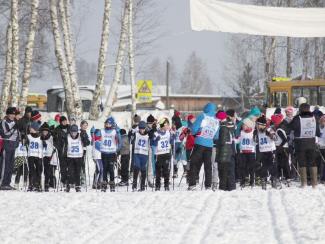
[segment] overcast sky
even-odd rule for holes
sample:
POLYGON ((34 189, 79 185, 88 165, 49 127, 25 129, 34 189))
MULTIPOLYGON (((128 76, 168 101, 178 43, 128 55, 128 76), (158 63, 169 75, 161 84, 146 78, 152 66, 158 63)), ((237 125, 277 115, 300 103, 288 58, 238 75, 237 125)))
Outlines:
MULTIPOLYGON (((189 0, 151 0, 156 2, 158 11, 161 15, 158 31, 164 35, 155 43, 155 46, 146 59, 152 60, 158 57, 163 61, 171 55, 180 74, 183 70, 184 63, 192 51, 196 51, 197 55, 207 63, 209 75, 213 82, 223 85, 222 79, 223 75, 222 73, 226 59, 226 42, 230 35, 222 33, 204 32, 192 32, 190 26, 189 0)), ((76 0, 73 11, 73 21, 75 29, 75 36, 77 40, 76 49, 77 58, 81 58, 85 59, 89 62, 93 62, 97 64, 98 53, 101 35, 104 0, 76 0)), ((109 54, 107 64, 115 63, 115 52, 117 48, 117 35, 111 35, 109 45, 109 54)), ((113 0, 113 15, 111 25, 113 32, 118 32, 117 24, 113 21, 116 16, 121 14, 120 1, 113 0)), ((32 89, 37 90, 42 89, 35 85, 32 89)), ((214 93, 221 93, 216 89, 214 93)), ((140 63, 144 60, 137 60, 140 63)), ((62 84, 59 79, 58 84, 62 84)))

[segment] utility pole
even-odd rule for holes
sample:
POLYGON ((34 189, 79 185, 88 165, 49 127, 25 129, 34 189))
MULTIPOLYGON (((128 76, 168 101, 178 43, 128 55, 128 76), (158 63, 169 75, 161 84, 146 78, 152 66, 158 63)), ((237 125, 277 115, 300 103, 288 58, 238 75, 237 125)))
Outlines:
POLYGON ((169 79, 170 65, 169 61, 167 61, 166 70, 166 109, 170 110, 169 109, 170 105, 169 102, 169 79))

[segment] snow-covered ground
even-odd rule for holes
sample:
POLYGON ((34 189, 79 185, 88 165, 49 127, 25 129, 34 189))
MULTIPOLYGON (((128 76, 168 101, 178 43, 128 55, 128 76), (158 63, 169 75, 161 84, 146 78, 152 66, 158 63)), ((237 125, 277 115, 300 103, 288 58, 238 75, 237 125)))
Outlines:
POLYGON ((0 192, 0 243, 142 243, 251 243, 325 243, 325 186, 320 186, 314 190, 310 188, 304 189, 293 187, 280 190, 271 190, 263 191, 259 188, 238 190, 231 192, 213 191, 204 191, 188 192, 183 188, 168 192, 126 192, 126 188, 120 189, 114 193, 104 193, 93 190, 80 193, 48 192, 50 193, 0 192))

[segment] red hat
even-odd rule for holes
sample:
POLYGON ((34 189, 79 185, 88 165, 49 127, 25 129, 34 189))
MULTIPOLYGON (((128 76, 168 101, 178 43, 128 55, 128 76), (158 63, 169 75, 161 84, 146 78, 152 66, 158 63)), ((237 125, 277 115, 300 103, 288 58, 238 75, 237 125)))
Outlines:
POLYGON ((277 126, 282 122, 284 118, 282 114, 275 114, 271 116, 271 120, 274 125, 277 126))
POLYGON ((54 118, 56 120, 54 121, 60 122, 60 119, 61 115, 60 114, 56 114, 54 118))
POLYGON ((227 118, 227 114, 223 111, 219 111, 216 115, 216 118, 221 121, 226 119, 227 118))
POLYGON ((41 119, 41 113, 40 115, 39 111, 35 110, 33 112, 32 110, 31 117, 32 121, 36 121, 41 119))
POLYGON ((181 113, 178 111, 176 111, 175 114, 176 117, 180 117, 181 113))
POLYGON ((187 116, 187 120, 191 120, 196 118, 195 117, 193 114, 190 114, 187 116))

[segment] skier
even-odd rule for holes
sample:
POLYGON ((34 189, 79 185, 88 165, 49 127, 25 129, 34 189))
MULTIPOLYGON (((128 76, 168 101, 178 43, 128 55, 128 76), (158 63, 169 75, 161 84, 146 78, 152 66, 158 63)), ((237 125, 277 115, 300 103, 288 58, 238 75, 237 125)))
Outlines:
POLYGON ((94 189, 100 189, 102 185, 103 179, 103 165, 102 161, 100 148, 101 146, 101 131, 98 129, 94 129, 94 131, 92 134, 92 157, 96 167, 95 175, 93 183, 94 189))
POLYGON ((151 142, 154 136, 154 134, 157 130, 157 122, 153 115, 150 114, 147 118, 147 130, 149 138, 150 147, 149 148, 149 152, 148 165, 147 174, 148 178, 147 179, 149 188, 150 187, 154 187, 154 183, 153 185, 155 174, 155 147, 151 142))
POLYGON ((165 191, 169 191, 169 177, 170 173, 171 153, 171 146, 173 143, 174 139, 170 131, 170 124, 168 118, 162 118, 159 122, 160 129, 156 132, 152 141, 152 142, 156 147, 155 156, 156 154, 156 175, 155 190, 160 192, 161 182, 161 176, 165 177, 164 178, 164 185, 165 191))
POLYGON ((45 192, 48 192, 50 186, 54 188, 56 187, 56 182, 54 173, 57 166, 51 165, 51 161, 53 157, 56 152, 56 150, 54 147, 53 137, 52 137, 49 126, 45 121, 40 128, 41 137, 43 149, 43 156, 42 161, 43 159, 44 173, 44 188, 45 192))
POLYGON ((307 167, 311 168, 311 179, 312 187, 315 188, 317 184, 317 165, 315 160, 316 144, 316 136, 320 138, 320 131, 318 123, 313 115, 310 110, 310 105, 306 103, 302 103, 299 108, 299 114, 295 116, 290 124, 290 128, 294 133, 294 146, 298 163, 300 168, 301 188, 307 186, 307 167))
POLYGON ((130 154, 130 144, 128 136, 125 129, 120 129, 121 138, 122 144, 120 152, 121 158, 121 180, 118 185, 120 186, 124 186, 128 185, 129 176, 129 172, 130 154))
POLYGON ((236 189, 235 176, 235 154, 234 131, 234 124, 232 120, 228 118, 225 112, 218 112, 218 118, 220 122, 220 128, 219 137, 216 143, 216 154, 215 161, 218 162, 219 177, 220 181, 219 188, 221 190, 230 191, 236 189))
POLYGON ((240 136, 237 138, 239 143, 239 167, 238 165, 240 180, 240 186, 245 187, 246 176, 249 176, 249 183, 252 188, 255 184, 256 162, 256 144, 254 140, 254 131, 255 123, 248 118, 243 120, 241 128, 240 136))
POLYGON ((18 147, 16 148, 15 157, 15 167, 17 171, 16 170, 15 183, 15 188, 18 189, 19 187, 20 178, 23 174, 24 180, 23 178, 24 185, 27 185, 28 172, 27 161, 27 149, 25 145, 21 142, 20 142, 18 147))
POLYGON ((80 138, 81 136, 83 143, 84 141, 83 154, 83 158, 81 170, 81 181, 82 185, 83 183, 87 184, 86 181, 86 160, 88 163, 87 154, 87 146, 91 145, 90 144, 90 140, 87 131, 88 126, 88 122, 86 120, 82 120, 80 124, 80 138))
POLYGON ((188 190, 196 190, 196 178, 201 169, 202 163, 204 164, 205 180, 205 187, 207 190, 211 188, 212 180, 212 172, 211 157, 214 138, 216 140, 219 128, 219 123, 215 117, 216 111, 216 105, 212 103, 208 103, 204 108, 203 113, 199 115, 191 128, 192 134, 196 135, 195 140, 195 144, 191 158, 191 163, 189 175, 189 186, 188 190))
POLYGON ((15 121, 15 117, 16 107, 8 107, 6 111, 6 117, 2 120, 0 129, 1 137, 4 139, 3 144, 2 158, 0 167, 1 171, 0 190, 15 190, 15 188, 10 185, 13 171, 14 167, 14 161, 15 151, 19 144, 19 137, 20 137, 16 122, 15 121))
POLYGON ((146 131, 146 129, 147 125, 145 121, 140 121, 138 126, 139 130, 135 135, 134 141, 132 142, 134 149, 134 164, 133 181, 132 190, 135 191, 137 190, 137 179, 140 171, 141 175, 140 191, 144 191, 145 189, 146 173, 148 158, 150 144, 149 143, 149 137, 146 131))
POLYGON ((275 157, 275 149, 276 151, 275 141, 276 137, 275 132, 271 127, 267 128, 267 121, 264 115, 263 115, 257 119, 257 127, 254 133, 255 142, 257 143, 257 151, 258 157, 257 155, 258 160, 261 164, 260 172, 260 176, 262 181, 262 189, 266 191, 267 178, 270 173, 271 177, 272 188, 277 188, 277 167, 275 157))
POLYGON ((80 192, 81 190, 80 178, 81 174, 81 170, 83 159, 83 149, 87 143, 87 142, 84 137, 80 136, 78 125, 74 124, 70 127, 69 133, 67 137, 67 151, 68 173, 68 183, 65 190, 67 192, 69 192, 72 184, 75 184, 75 188, 76 192, 80 192))
POLYGON ((67 174, 68 170, 67 161, 66 154, 67 156, 67 138, 69 130, 69 126, 67 118, 65 116, 61 116, 60 119, 60 125, 55 128, 53 133, 54 141, 54 145, 58 152, 60 166, 61 180, 62 184, 67 184, 67 174))
POLYGON ((282 179, 282 174, 288 186, 290 186, 291 176, 291 171, 289 161, 288 139, 286 133, 286 127, 283 116, 282 114, 273 114, 271 118, 272 123, 275 131, 276 131, 275 146, 276 144, 276 159, 278 167, 278 174, 280 173, 282 179))
POLYGON ((119 129, 116 124, 114 118, 110 116, 105 122, 104 127, 101 131, 101 145, 100 149, 102 154, 103 170, 103 180, 102 191, 106 192, 108 179, 107 177, 108 171, 110 175, 110 179, 109 183, 111 191, 115 191, 115 184, 114 180, 115 178, 114 167, 117 160, 117 154, 120 150, 122 143, 120 134, 119 129))
POLYGON ((43 147, 39 132, 40 124, 36 122, 32 122, 30 126, 29 131, 30 132, 27 136, 27 145, 28 157, 29 179, 29 184, 28 191, 36 191, 41 192, 42 190, 41 183, 41 179, 43 168, 42 163, 43 151, 43 147))

